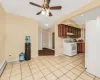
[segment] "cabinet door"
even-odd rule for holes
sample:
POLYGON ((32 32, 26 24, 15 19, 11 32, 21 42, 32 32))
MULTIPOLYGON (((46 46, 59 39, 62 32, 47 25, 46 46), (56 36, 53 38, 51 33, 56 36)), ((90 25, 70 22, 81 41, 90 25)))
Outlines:
POLYGON ((76 29, 76 38, 78 38, 78 29, 76 29))
POLYGON ((67 36, 67 31, 68 27, 67 26, 63 24, 59 24, 58 27, 58 35, 59 37, 63 37, 67 36))
POLYGON ((77 53, 80 53, 80 43, 77 43, 77 53))
POLYGON ((58 28, 58 37, 61 37, 61 25, 59 23, 58 28))
POLYGON ((77 36, 79 39, 79 28, 77 31, 77 36))
POLYGON ((85 43, 82 43, 82 53, 85 53, 85 43))
POLYGON ((63 25, 61 25, 60 31, 61 29, 60 34, 62 38, 63 35, 63 25))
POLYGON ((68 28, 69 27, 65 25, 65 36, 67 36, 68 28))
POLYGON ((63 36, 66 36, 66 27, 67 26, 63 25, 63 36))
POLYGON ((79 29, 79 37, 81 37, 81 29, 79 29))
POLYGON ((73 27, 69 26, 69 31, 67 32, 71 33, 71 28, 73 27))

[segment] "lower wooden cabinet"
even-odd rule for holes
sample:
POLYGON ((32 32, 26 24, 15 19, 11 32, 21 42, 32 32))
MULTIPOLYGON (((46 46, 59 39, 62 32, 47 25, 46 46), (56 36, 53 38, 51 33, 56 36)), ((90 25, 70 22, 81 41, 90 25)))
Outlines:
POLYGON ((81 42, 79 43, 77 43, 77 52, 80 53, 85 53, 85 43, 81 42))

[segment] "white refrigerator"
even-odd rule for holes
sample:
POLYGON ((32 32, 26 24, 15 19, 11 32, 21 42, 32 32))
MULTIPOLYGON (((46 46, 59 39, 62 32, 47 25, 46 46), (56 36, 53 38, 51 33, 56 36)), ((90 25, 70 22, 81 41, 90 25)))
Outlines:
POLYGON ((86 44, 85 49, 86 47, 85 51, 86 50, 85 54, 86 52, 85 59, 85 67, 87 68, 86 71, 98 77, 100 77, 100 19, 96 19, 98 20, 93 20, 86 22, 86 27, 85 25, 86 30, 85 37, 86 44))

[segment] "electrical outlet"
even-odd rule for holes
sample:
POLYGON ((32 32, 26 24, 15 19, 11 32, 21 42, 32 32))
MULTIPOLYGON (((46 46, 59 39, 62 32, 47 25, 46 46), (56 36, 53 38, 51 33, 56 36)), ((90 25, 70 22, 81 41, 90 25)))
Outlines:
POLYGON ((10 54, 9 56, 11 56, 10 54))

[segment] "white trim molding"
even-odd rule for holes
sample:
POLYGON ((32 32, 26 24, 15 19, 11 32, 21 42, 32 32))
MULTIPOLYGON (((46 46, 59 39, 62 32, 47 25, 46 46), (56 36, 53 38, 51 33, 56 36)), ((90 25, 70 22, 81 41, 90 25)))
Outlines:
POLYGON ((15 62, 20 60, 18 59, 14 60, 9 60, 6 62, 15 62))
POLYGON ((7 64, 7 61, 6 60, 4 61, 3 62, 0 66, 0 75, 1 75, 4 69, 7 64))

